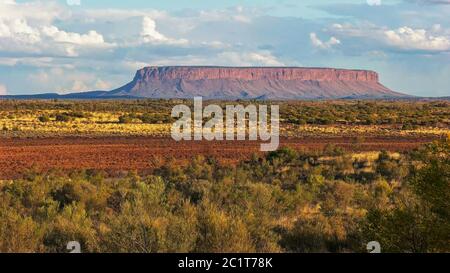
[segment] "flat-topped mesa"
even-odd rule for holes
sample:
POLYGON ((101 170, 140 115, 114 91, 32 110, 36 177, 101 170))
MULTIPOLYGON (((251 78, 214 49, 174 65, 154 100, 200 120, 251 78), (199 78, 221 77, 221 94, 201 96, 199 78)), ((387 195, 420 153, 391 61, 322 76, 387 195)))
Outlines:
POLYGON ((278 80, 287 81, 291 80, 308 81, 346 81, 375 82, 379 81, 378 73, 366 70, 354 70, 327 68, 311 68, 289 67, 197 67, 193 67, 173 66, 171 67, 146 67, 137 71, 135 80, 147 81, 156 80, 162 81, 167 80, 177 80, 181 79, 186 81, 207 80, 227 80, 227 79, 248 81, 267 80, 278 80))
POLYGON ((109 96, 127 96, 149 98, 192 98, 198 96, 208 99, 277 99, 281 100, 298 99, 325 99, 356 98, 360 99, 371 98, 392 98, 403 97, 404 95, 392 91, 379 83, 379 78, 377 72, 364 70, 352 70, 329 68, 274 67, 229 67, 207 66, 171 66, 167 67, 148 67, 138 70, 133 80, 129 83, 108 93, 109 96))

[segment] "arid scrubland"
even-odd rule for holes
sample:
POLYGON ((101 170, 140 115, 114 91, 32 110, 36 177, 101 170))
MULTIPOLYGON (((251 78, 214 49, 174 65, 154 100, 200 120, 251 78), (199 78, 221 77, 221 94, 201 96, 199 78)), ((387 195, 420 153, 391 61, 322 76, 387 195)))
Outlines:
POLYGON ((266 153, 258 152, 257 143, 243 142, 176 142, 167 140, 171 125, 170 108, 180 101, 141 100, 135 101, 0 101, 1 152, 0 157, 0 252, 65 252, 68 241, 80 241, 83 252, 365 252, 368 241, 379 241, 384 252, 449 252, 450 239, 450 192, 449 103, 445 101, 431 102, 367 102, 351 101, 321 102, 280 102, 282 141, 279 151, 266 153))

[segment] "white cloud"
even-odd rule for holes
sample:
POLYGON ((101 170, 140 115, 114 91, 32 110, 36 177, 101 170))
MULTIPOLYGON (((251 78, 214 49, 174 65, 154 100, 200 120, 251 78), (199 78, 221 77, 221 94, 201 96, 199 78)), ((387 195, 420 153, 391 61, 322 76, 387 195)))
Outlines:
MULTIPOLYGON (((431 32, 424 29, 415 29, 408 27, 403 27, 393 30, 388 30, 384 32, 384 37, 387 44, 401 49, 408 50, 440 51, 446 51, 450 50, 450 37, 446 36, 434 36, 431 32)), ((439 31, 435 26, 434 31, 439 31)))
POLYGON ((142 30, 141 35, 143 38, 145 42, 166 42, 170 40, 162 34, 157 31, 156 28, 156 24, 154 20, 148 17, 144 17, 142 23, 142 30))
POLYGON ((53 2, 37 2, 17 3, 14 1, 0 1, 0 51, 25 55, 64 56, 77 56, 82 52, 86 52, 85 49, 102 47, 102 48, 115 46, 105 42, 103 36, 94 30, 90 30, 86 34, 64 31, 53 25, 54 21, 70 18, 70 14, 65 10, 53 2))
POLYGON ((70 43, 80 45, 105 45, 104 37, 93 30, 90 31, 86 34, 82 34, 70 32, 63 31, 54 26, 44 26, 42 29, 42 33, 56 42, 65 43, 70 43))
POLYGON ((32 46, 41 41, 41 37, 39 31, 29 26, 27 22, 24 18, 17 18, 9 20, 0 17, 0 50, 2 49, 8 51, 25 50, 31 52, 36 52, 36 48, 32 46))
POLYGON ((25 18, 29 21, 33 22, 33 24, 49 24, 57 19, 62 20, 66 19, 70 17, 70 13, 65 9, 53 1, 35 1, 22 3, 18 3, 13 0, 4 0, 0 2, 0 17, 4 20, 23 19, 25 18))
POLYGON ((56 68, 54 67, 69 69, 73 69, 74 65, 71 63, 63 63, 57 62, 57 59, 50 57, 0 57, 0 66, 5 66, 9 67, 14 66, 24 66, 36 68, 56 68))
POLYGON ((183 39, 173 39, 169 38, 157 31, 156 27, 156 23, 152 18, 148 17, 143 17, 142 23, 142 27, 141 36, 143 40, 144 43, 159 44, 187 44, 188 42, 187 40, 183 39))
POLYGON ((340 40, 334 37, 331 37, 328 41, 324 42, 322 41, 318 38, 316 33, 310 33, 310 40, 314 47, 321 49, 331 49, 333 46, 341 44, 340 40))
POLYGON ((101 79, 98 79, 95 84, 95 88, 99 90, 109 90, 113 88, 112 84, 101 79))
POLYGON ((154 59, 150 62, 146 63, 140 62, 135 62, 129 61, 123 63, 124 67, 133 71, 146 66, 159 66, 182 65, 209 65, 232 66, 282 66, 286 65, 268 51, 262 50, 258 50, 256 51, 229 51, 219 52, 214 55, 201 55, 203 54, 193 55, 174 56, 158 59, 154 59))
POLYGON ((28 79, 35 88, 47 92, 50 90, 61 93, 80 92, 98 90, 112 90, 113 84, 96 76, 95 73, 82 72, 73 69, 57 68, 51 68, 49 69, 43 69, 35 73, 28 75, 28 79))
POLYGON ((222 63, 226 65, 249 66, 284 66, 284 64, 275 57, 268 51, 258 51, 256 52, 223 52, 218 55, 219 63, 222 63))
POLYGON ((438 24, 433 25, 430 29, 416 29, 406 26, 395 29, 390 29, 369 24, 364 24, 357 26, 349 24, 334 24, 331 29, 331 31, 342 36, 364 39, 366 41, 371 40, 382 46, 391 48, 402 51, 417 51, 435 53, 450 51, 450 33, 448 30, 444 29, 438 24))
POLYGON ((72 87, 68 90, 66 91, 75 92, 79 92, 88 91, 89 89, 89 88, 86 84, 86 83, 80 80, 74 80, 73 83, 72 87))
POLYGON ((0 95, 7 95, 7 87, 5 85, 1 84, 0 85, 0 95))

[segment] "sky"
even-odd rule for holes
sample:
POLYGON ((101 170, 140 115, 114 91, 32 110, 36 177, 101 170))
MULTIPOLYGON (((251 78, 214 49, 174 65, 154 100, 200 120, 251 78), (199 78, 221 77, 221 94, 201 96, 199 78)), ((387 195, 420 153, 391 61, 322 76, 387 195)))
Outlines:
POLYGON ((66 93, 99 90, 111 90, 131 81, 137 69, 147 66, 181 65, 280 66, 330 67, 356 69, 370 69, 378 72, 382 83, 393 90, 417 96, 450 96, 450 0, 227 0, 169 0, 165 1, 141 0, 114 1, 110 0, 82 0, 38 1, 0 0, 0 95, 32 94, 53 92, 66 93))

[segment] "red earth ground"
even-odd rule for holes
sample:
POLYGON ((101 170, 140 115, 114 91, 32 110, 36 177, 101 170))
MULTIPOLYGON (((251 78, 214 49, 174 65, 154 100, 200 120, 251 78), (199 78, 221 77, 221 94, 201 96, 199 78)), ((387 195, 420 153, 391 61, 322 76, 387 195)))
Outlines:
MULTIPOLYGON (((68 137, 66 138, 45 138, 41 139, 35 138, 0 139, 0 179, 10 179, 17 178, 31 168, 43 171, 51 169, 72 170, 92 169, 99 170, 104 170, 110 173, 134 170, 141 172, 146 172, 161 166, 171 158, 177 162, 186 163, 196 155, 213 156, 225 164, 232 164, 247 159, 254 153, 259 153, 259 143, 250 141, 214 142, 203 141, 177 142, 169 138, 139 137, 106 137, 90 138, 68 137)), ((303 149, 320 150, 330 143, 350 151, 377 151, 384 150, 401 152, 413 149, 425 143, 433 141, 433 138, 421 137, 390 138, 386 137, 370 137, 358 142, 355 138, 337 137, 319 138, 288 138, 281 139, 281 145, 297 149, 303 149)))

